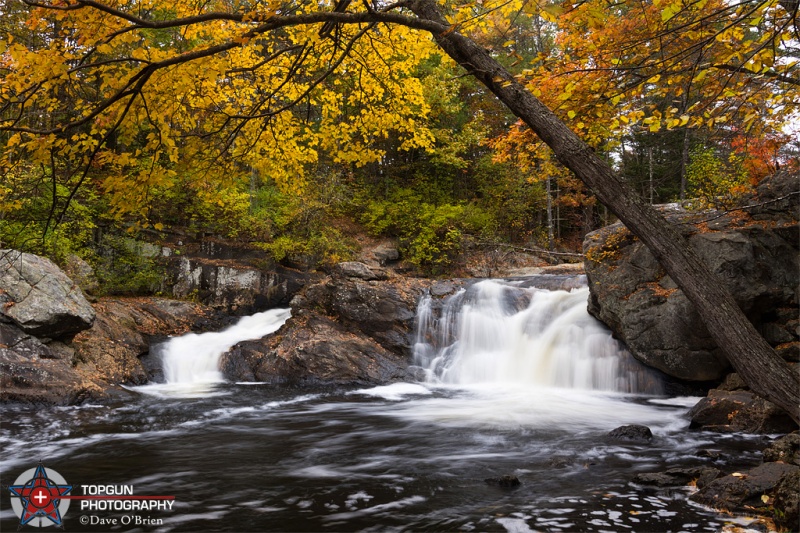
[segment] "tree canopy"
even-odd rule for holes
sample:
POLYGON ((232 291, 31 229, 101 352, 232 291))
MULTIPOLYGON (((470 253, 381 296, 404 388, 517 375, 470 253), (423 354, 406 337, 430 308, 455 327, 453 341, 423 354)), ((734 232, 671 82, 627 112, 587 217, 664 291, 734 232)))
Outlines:
MULTIPOLYGON (((54 222, 81 187, 94 180, 119 216, 135 213, 145 219, 154 191, 178 185, 178 175, 192 174, 191 186, 208 191, 225 186, 229 180, 251 170, 275 180, 284 191, 299 192, 305 187, 307 171, 324 157, 335 163, 360 167, 387 157, 386 138, 395 139, 394 150, 435 152, 438 138, 431 97, 446 84, 444 69, 437 78, 422 76, 427 61, 441 53, 423 29, 441 33, 441 28, 408 12, 410 2, 192 1, 4 0, 0 96, 0 128, 4 133, 3 169, 28 165, 65 189, 52 192, 54 222)), ((448 26, 487 46, 516 76, 598 151, 612 152, 630 132, 694 128, 757 137, 778 133, 797 110, 797 5, 768 1, 726 2, 722 0, 631 2, 588 1, 579 3, 513 0, 439 3, 448 17, 448 26)), ((527 127, 520 123, 505 130, 493 144, 499 159, 513 154, 518 163, 546 159, 527 127)), ((438 131, 440 151, 447 144, 438 131)))

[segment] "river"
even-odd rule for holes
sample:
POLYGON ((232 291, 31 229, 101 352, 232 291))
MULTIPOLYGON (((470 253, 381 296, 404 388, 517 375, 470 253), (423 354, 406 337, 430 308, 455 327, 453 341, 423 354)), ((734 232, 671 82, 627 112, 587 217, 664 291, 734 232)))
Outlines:
MULTIPOLYGON (((428 371, 426 381, 378 386, 293 388, 254 383, 225 383, 205 367, 186 381, 142 387, 135 401, 67 407, 4 406, 0 446, 3 489, 0 530, 15 531, 20 521, 11 509, 8 485, 39 461, 59 474, 80 494, 90 485, 128 486, 134 495, 175 496, 172 509, 148 511, 80 510, 87 500, 73 500, 63 518, 65 531, 716 531, 731 522, 747 522, 686 501, 690 488, 658 489, 631 484, 634 474, 681 466, 743 467, 760 463, 761 437, 688 431, 685 413, 699 398, 665 396, 652 390, 652 381, 625 362, 627 354, 585 311, 585 289, 546 291, 504 283, 487 284, 461 294, 435 316, 429 302, 421 303, 414 362, 428 371), (647 424, 655 436, 650 444, 615 442, 605 434, 623 424, 647 424), (520 486, 502 487, 485 480, 506 475, 517 476, 520 486), (717 460, 697 454, 712 449, 717 460)), ((199 338, 190 352, 215 342, 199 338)), ((289 315, 273 310, 272 323, 289 315)))

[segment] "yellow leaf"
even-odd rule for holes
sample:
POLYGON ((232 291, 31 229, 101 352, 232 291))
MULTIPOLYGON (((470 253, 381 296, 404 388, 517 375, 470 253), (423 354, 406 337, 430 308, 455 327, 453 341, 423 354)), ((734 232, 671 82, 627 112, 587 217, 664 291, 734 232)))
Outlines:
POLYGON ((571 119, 575 118, 576 114, 575 111, 571 110, 567 112, 567 114, 570 119, 571 119))

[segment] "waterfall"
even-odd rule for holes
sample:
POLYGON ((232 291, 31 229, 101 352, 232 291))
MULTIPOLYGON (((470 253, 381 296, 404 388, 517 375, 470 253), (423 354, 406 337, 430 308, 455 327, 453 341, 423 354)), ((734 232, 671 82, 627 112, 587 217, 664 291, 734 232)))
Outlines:
POLYGON ((635 360, 620 342, 614 339, 608 329, 587 312, 588 288, 584 286, 567 290, 550 290, 527 286, 521 281, 484 280, 463 289, 443 302, 437 302, 431 297, 423 298, 418 308, 414 350, 414 364, 424 368, 429 382, 463 385, 485 383, 499 383, 602 391, 660 393, 661 385, 657 373, 635 360))
POLYGON ((191 333, 170 339, 162 348, 161 352, 163 373, 167 384, 209 384, 223 381, 223 377, 218 368, 219 360, 223 353, 240 341, 257 339, 277 331, 290 317, 290 309, 274 309, 243 317, 235 324, 222 331, 197 334, 191 333))

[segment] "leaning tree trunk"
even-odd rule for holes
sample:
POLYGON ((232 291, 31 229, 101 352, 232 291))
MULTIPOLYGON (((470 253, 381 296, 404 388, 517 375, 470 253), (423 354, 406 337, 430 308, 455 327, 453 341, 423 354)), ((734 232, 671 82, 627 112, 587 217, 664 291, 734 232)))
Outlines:
MULTIPOLYGON (((455 30, 432 35, 441 48, 472 75, 480 81, 533 130, 554 152, 559 160, 590 188, 595 194, 648 248, 696 308, 703 319, 711 336, 743 379, 754 392, 786 410, 794 420, 800 422, 800 377, 781 359, 747 319, 731 295, 701 260, 688 243, 655 209, 650 206, 601 159, 584 143, 548 108, 523 86, 481 47, 455 30)), ((411 10, 420 18, 448 25, 433 0, 417 0, 409 3, 411 10)))

